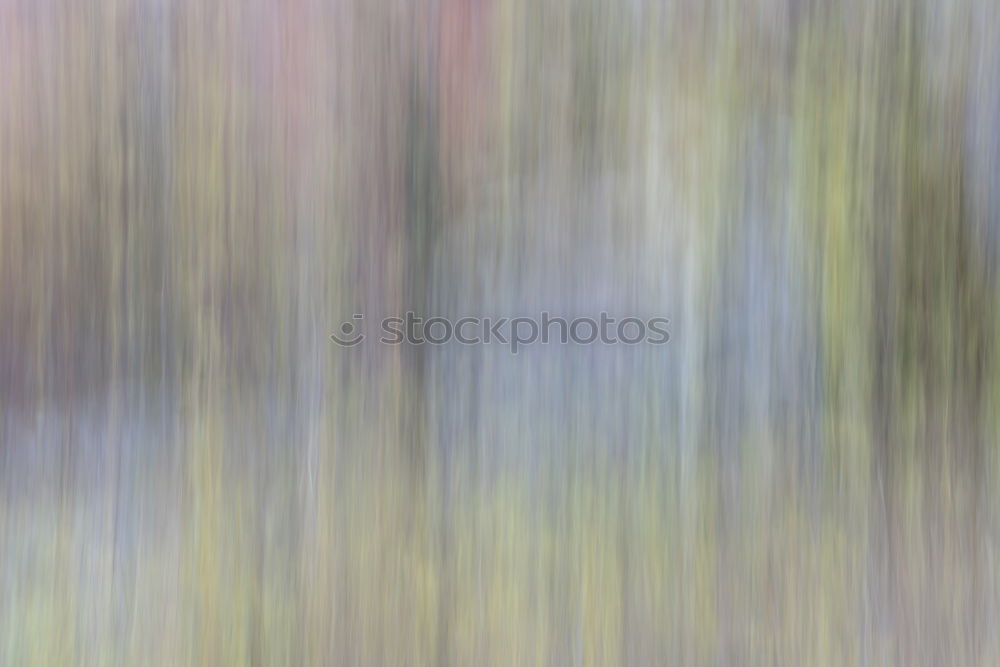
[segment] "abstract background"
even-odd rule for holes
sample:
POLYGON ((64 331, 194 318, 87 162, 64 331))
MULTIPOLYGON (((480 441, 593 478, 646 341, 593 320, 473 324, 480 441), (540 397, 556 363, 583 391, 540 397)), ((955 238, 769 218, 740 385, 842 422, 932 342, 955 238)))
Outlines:
POLYGON ((0 0, 0 665, 1000 665, 1000 144, 1000 4, 983 0, 0 0), (563 316, 670 317, 668 345, 533 345, 513 356, 505 346, 335 346, 328 336, 358 312, 370 322, 407 311, 451 317, 532 315, 544 310, 563 316))

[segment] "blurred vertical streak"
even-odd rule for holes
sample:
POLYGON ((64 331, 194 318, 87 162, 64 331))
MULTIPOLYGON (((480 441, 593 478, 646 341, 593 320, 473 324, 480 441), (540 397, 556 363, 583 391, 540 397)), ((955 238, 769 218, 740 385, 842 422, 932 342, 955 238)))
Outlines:
POLYGON ((288 0, 0 0, 0 665, 597 664, 997 664, 999 615, 1000 337, 1000 9, 995 1, 626 0, 288 0), (522 316, 670 318, 669 345, 534 344, 512 355, 508 344, 380 345, 380 319, 410 312, 419 317, 522 316), (328 337, 358 313, 365 343, 338 348, 328 337))

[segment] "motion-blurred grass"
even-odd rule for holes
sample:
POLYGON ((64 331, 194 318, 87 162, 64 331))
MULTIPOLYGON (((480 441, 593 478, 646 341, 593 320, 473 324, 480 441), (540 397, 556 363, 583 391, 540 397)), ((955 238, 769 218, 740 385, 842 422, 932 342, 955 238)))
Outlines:
POLYGON ((92 0, 0 0, 0 665, 373 665, 670 664, 693 665, 1000 665, 1000 366, 1000 7, 992 0, 670 0, 92 0), (501 345, 339 348, 327 337, 356 312, 370 322, 409 310, 438 315, 666 316, 672 320, 668 346, 531 346, 515 356, 501 345))

